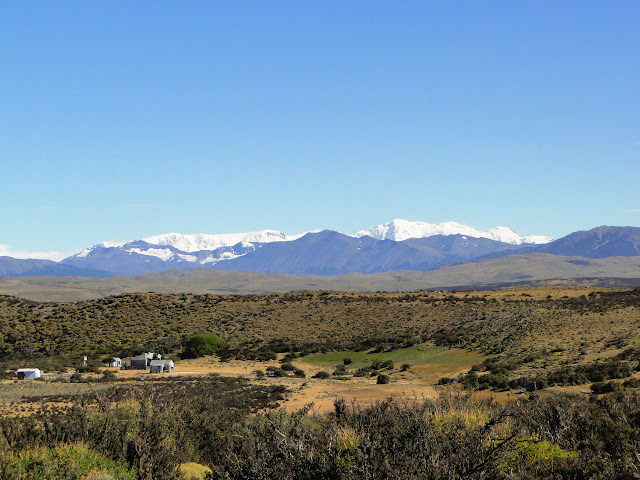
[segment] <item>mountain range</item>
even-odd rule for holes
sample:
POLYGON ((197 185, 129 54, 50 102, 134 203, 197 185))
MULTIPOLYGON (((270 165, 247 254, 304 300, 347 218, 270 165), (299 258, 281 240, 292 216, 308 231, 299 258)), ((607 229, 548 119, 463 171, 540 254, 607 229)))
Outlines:
POLYGON ((517 254, 541 253, 591 259, 640 255, 640 227, 601 227, 573 233, 556 240, 543 235, 520 236, 506 227, 497 227, 485 232, 453 222, 434 224, 397 219, 351 235, 328 230, 289 235, 273 230, 236 234, 210 235, 206 234, 192 235, 174 233, 159 235, 129 242, 105 242, 86 249, 59 262, 41 260, 0 257, 0 276, 66 276, 107 277, 199 268, 233 271, 247 271, 274 274, 312 274, 325 276, 349 273, 378 273, 396 270, 428 271, 463 262, 477 262, 517 254))
POLYGON ((522 237, 506 227, 496 227, 486 232, 454 222, 434 224, 398 219, 349 236, 333 231, 313 231, 291 236, 274 230, 234 234, 210 235, 206 234, 190 235, 175 233, 158 235, 130 242, 98 244, 62 261, 66 265, 103 271, 111 275, 126 275, 163 271, 169 269, 212 268, 225 270, 328 275, 357 272, 374 273, 398 269, 417 270, 428 270, 486 255, 549 242, 552 238, 540 235, 522 237))

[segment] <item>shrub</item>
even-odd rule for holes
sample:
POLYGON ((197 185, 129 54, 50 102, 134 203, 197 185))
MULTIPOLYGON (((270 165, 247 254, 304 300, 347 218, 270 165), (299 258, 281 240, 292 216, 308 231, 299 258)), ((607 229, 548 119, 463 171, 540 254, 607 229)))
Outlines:
POLYGON ((191 337, 186 341, 183 355, 187 358, 196 358, 215 354, 218 350, 226 345, 226 341, 215 334, 198 334, 191 337))
POLYGON ((180 478, 187 480, 204 480, 208 473, 212 473, 212 471, 209 467, 196 463, 190 462, 186 463, 180 464, 177 468, 178 473, 180 474, 180 478))
POLYGON ((311 378, 323 379, 326 379, 331 378, 331 374, 323 370, 318 372, 311 378))
POLYGON ((5 467, 5 475, 9 478, 35 478, 45 480, 77 480, 105 478, 116 480, 135 480, 136 476, 126 463, 108 459, 100 454, 81 445, 75 445, 46 449, 32 449, 23 451, 16 455, 9 455, 8 461, 5 467))
POLYGON ((340 364, 335 367, 333 374, 334 375, 345 375, 347 372, 347 370, 344 364, 340 364))
POLYGON ((279 377, 283 377, 288 376, 287 372, 281 368, 280 368, 273 366, 268 366, 266 369, 268 375, 273 376, 279 377))
POLYGON ((401 365, 401 371, 404 372, 410 370, 411 366, 410 364, 406 363, 405 363, 401 365))
POLYGON ((608 382, 596 382, 591 385, 591 391, 595 394, 600 394, 609 393, 617 391, 621 391, 623 388, 622 384, 615 382, 612 381, 608 382))
POLYGON ((386 384, 390 383, 390 379, 391 380, 389 375, 380 374, 377 378, 377 384, 386 384))

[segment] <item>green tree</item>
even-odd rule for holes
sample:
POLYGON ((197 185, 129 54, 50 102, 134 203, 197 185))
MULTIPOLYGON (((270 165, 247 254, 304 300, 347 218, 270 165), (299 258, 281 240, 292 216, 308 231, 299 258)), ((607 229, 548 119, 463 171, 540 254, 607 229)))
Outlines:
POLYGON ((195 358, 215 354, 218 350, 226 345, 226 341, 215 334, 198 334, 191 337, 186 341, 183 356, 187 358, 195 358))

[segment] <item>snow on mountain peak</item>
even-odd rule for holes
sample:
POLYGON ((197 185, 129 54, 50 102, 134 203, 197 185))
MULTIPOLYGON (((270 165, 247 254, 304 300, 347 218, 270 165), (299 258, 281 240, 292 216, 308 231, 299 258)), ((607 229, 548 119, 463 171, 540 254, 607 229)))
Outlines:
POLYGON ((522 237, 517 234, 507 227, 501 226, 493 228, 486 232, 452 221, 435 224, 419 221, 410 221, 402 219, 393 219, 395 220, 355 233, 354 237, 369 236, 381 240, 387 239, 397 241, 402 241, 411 238, 422 238, 437 235, 454 235, 458 234, 478 238, 485 238, 515 245, 526 244, 538 244, 549 243, 553 238, 540 235, 534 235, 522 237))
POLYGON ((220 247, 231 246, 241 243, 245 244, 250 243, 266 243, 291 240, 284 232, 273 230, 264 230, 255 232, 224 234, 189 234, 171 233, 161 234, 141 239, 150 244, 172 246, 184 252, 194 252, 204 250, 213 250, 220 247))
MULTIPOLYGON (((143 238, 142 241, 124 242, 106 241, 78 253, 73 257, 80 258, 92 256, 100 248, 117 248, 129 253, 158 258, 163 261, 213 264, 247 254, 261 246, 256 244, 291 241, 299 239, 308 233, 315 233, 320 230, 291 235, 275 230, 264 230, 252 232, 225 234, 191 234, 167 233, 143 238)), ((551 237, 536 235, 522 237, 506 227, 500 226, 493 228, 486 232, 452 221, 432 224, 426 222, 395 219, 394 220, 356 233, 353 237, 371 236, 375 239, 401 241, 413 238, 420 238, 438 235, 462 235, 466 237, 485 238, 515 245, 526 244, 543 244, 552 241, 551 237)))

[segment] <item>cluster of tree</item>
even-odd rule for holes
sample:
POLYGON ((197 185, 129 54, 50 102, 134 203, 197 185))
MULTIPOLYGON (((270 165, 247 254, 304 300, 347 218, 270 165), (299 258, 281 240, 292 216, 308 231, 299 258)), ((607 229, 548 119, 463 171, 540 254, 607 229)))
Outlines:
POLYGON ((249 385, 242 380, 212 377, 196 381, 157 379, 129 389, 113 388, 97 399, 83 398, 66 408, 44 410, 35 416, 0 419, 0 475, 3 479, 38 478, 50 480, 97 478, 175 480, 178 466, 192 461, 209 468, 208 479, 389 479, 483 479, 634 478, 640 467, 640 415, 640 396, 637 391, 617 392, 597 397, 536 395, 503 405, 475 399, 474 395, 446 395, 434 400, 395 402, 387 400, 362 409, 338 399, 332 413, 318 414, 310 407, 292 413, 263 409, 278 400, 283 390, 249 385), (49 471, 39 477, 36 468, 42 472, 43 458, 55 465, 58 473, 49 471))

